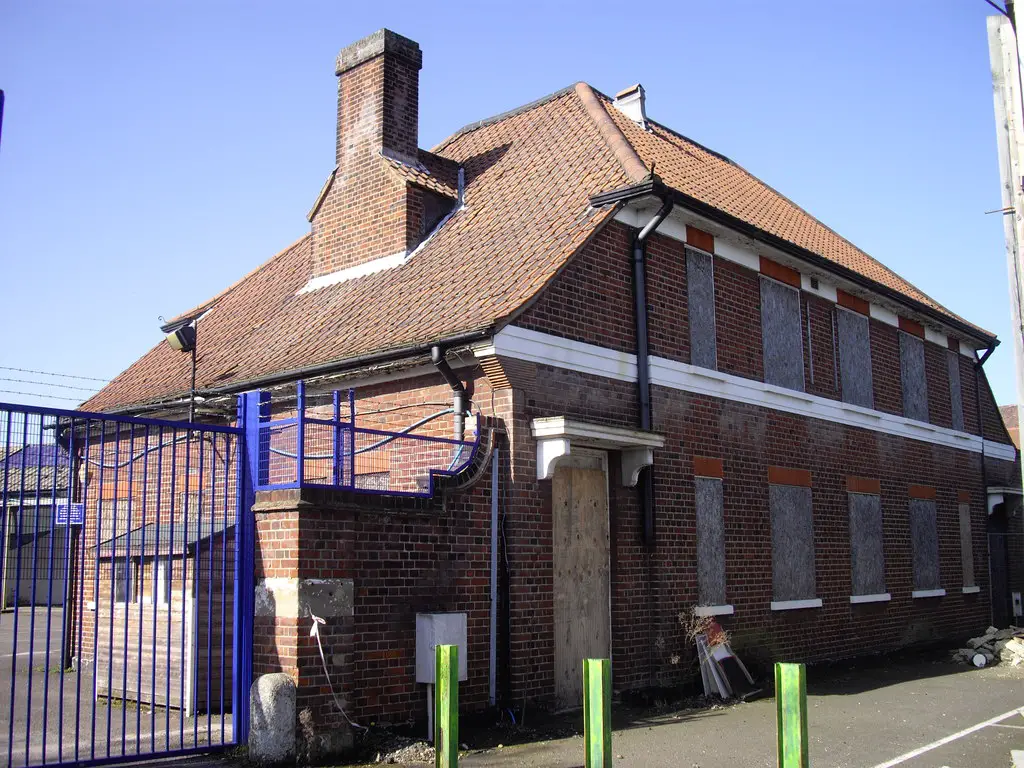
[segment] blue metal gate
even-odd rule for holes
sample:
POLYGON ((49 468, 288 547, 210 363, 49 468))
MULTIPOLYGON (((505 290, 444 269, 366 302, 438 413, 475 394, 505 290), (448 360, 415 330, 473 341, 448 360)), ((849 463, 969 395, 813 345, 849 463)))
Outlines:
POLYGON ((252 576, 249 463, 241 427, 192 424, 0 403, 0 752, 11 766, 105 763, 228 747, 245 740, 251 649, 246 616, 251 616, 252 576))

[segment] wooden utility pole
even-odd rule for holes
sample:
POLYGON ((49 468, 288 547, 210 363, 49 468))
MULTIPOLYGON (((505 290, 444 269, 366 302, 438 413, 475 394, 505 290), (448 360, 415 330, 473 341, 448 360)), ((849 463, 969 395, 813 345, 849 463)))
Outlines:
MULTIPOLYGON (((1024 327, 1022 323, 1022 299, 1024 295, 1024 264, 1021 251, 1024 239, 1024 106, 1021 90, 1021 58, 1018 37, 1015 30, 1017 10, 1008 2, 1006 14, 988 16, 987 21, 1001 187, 1001 193, 1012 322, 1012 339, 1016 368, 1016 397, 1018 405, 1024 404, 1024 327)), ((1024 408, 1018 407, 1018 426, 1024 426, 1024 408)))

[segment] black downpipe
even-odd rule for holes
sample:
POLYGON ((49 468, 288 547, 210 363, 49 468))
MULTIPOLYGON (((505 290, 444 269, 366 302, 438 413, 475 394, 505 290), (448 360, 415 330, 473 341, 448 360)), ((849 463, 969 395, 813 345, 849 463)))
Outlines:
POLYGON ((467 391, 464 385, 452 369, 446 358, 445 352, 440 345, 433 345, 430 351, 432 363, 438 370, 453 391, 454 433, 455 439, 461 441, 465 439, 465 417, 470 405, 467 391))
MULTIPOLYGON (((652 411, 650 399, 650 384, 646 284, 646 269, 645 248, 647 239, 665 219, 674 207, 673 199, 667 195, 661 196, 662 206, 636 237, 633 244, 633 267, 636 333, 638 392, 640 415, 640 428, 646 431, 652 428, 652 411)), ((654 515, 653 480, 649 467, 642 475, 640 486, 641 505, 643 512, 643 524, 644 540, 648 547, 654 546, 654 515)))

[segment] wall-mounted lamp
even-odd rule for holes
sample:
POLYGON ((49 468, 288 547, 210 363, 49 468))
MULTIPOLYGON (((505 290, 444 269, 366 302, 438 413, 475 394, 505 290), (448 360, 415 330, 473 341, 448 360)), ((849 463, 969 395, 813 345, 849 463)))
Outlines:
POLYGON ((180 352, 190 352, 195 350, 197 335, 195 325, 186 325, 172 331, 166 335, 166 341, 171 347, 180 352))
POLYGON ((191 375, 189 413, 189 423, 194 423, 196 398, 197 340, 197 332, 198 318, 185 323, 164 325, 160 328, 166 335, 165 339, 172 348, 182 353, 191 353, 191 375))

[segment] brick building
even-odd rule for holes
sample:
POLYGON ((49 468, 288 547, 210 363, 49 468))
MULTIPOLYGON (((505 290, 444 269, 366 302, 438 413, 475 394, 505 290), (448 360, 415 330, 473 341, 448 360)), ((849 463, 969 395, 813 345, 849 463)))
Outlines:
MULTIPOLYGON (((311 232, 208 302, 176 319, 200 327, 197 376, 202 419, 231 420, 237 393, 260 388, 274 393, 275 414, 294 410, 295 381, 304 380, 315 408, 332 389, 354 386, 359 419, 385 428, 413 424, 453 400, 453 387, 436 364, 447 360, 467 390, 454 409, 469 408, 497 472, 479 471, 421 501, 309 488, 264 492, 256 499, 256 673, 286 671, 296 678, 307 723, 345 726, 330 695, 304 611, 324 583, 337 595, 322 635, 331 675, 353 720, 401 721, 422 716, 424 690, 415 681, 415 615, 454 610, 468 614, 468 677, 460 696, 467 710, 522 703, 563 708, 578 702, 580 657, 610 654, 617 691, 684 683, 697 671, 680 622, 693 612, 717 616, 746 658, 810 661, 877 652, 920 641, 969 635, 991 620, 986 539, 987 489, 1020 487, 1016 457, 982 368, 998 340, 929 297, 728 159, 647 118, 644 91, 638 85, 610 98, 581 82, 511 112, 467 126, 428 152, 417 146, 419 46, 384 29, 339 54, 336 164, 309 213, 311 232), (497 540, 499 584, 491 589, 492 538, 497 540)), ((85 405, 94 410, 180 415, 188 408, 189 361, 161 342, 85 405)), ((437 434, 458 430, 458 413, 430 421, 437 434)))

